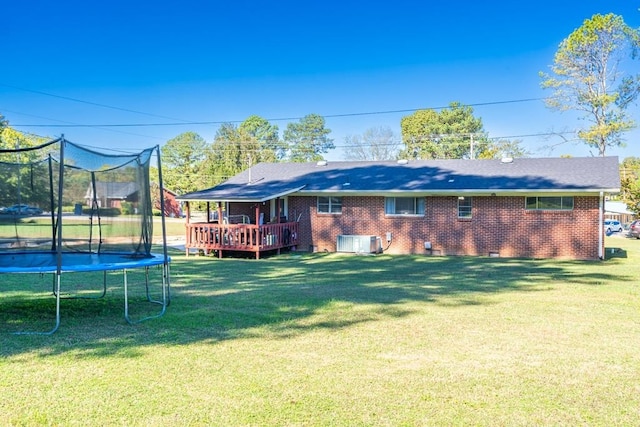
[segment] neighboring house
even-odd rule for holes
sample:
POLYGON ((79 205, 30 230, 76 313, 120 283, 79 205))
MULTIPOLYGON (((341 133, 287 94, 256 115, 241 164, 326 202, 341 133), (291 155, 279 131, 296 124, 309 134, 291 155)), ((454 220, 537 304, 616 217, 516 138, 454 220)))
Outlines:
MULTIPOLYGON (((127 202, 132 203, 133 208, 136 208, 140 197, 138 186, 135 182, 95 182, 97 207, 106 208, 122 208, 122 203, 127 202)), ((178 217, 182 216, 182 210, 180 204, 176 199, 177 194, 174 192, 165 188, 163 191, 164 199, 164 214, 168 217, 178 217)), ((158 184, 152 186, 152 190, 156 195, 153 199, 153 208, 160 210, 161 208, 159 197, 157 197, 158 184)), ((93 199, 93 188, 90 184, 85 195, 85 204, 90 207, 93 199)))
POLYGON ((635 214, 628 210, 627 206, 624 202, 616 201, 610 201, 608 199, 605 203, 605 219, 612 219, 617 220, 624 224, 628 224, 632 222, 635 218, 635 214))
MULTIPOLYGON (((165 188, 163 189, 164 201, 164 216, 173 218, 177 218, 182 217, 182 209, 180 203, 176 200, 177 194, 174 192, 165 188)), ((154 209, 161 210, 160 201, 159 199, 154 201, 154 209)), ((156 194, 158 188, 156 185, 156 194)))
MULTIPOLYGON (((95 198, 99 207, 106 208, 122 208, 122 202, 127 202, 136 203, 138 200, 138 185, 134 182, 95 182, 95 198)), ((86 206, 90 206, 94 197, 93 185, 89 185, 85 197, 86 206)))
POLYGON ((614 157, 590 157, 586 158, 534 158, 491 160, 452 160, 375 162, 260 163, 213 188, 182 195, 177 200, 215 203, 231 215, 248 215, 254 224, 262 224, 261 219, 273 222, 295 224, 295 250, 331 251, 346 250, 343 246, 352 236, 365 236, 359 242, 374 238, 384 252, 396 254, 432 254, 543 258, 595 259, 604 257, 603 219, 605 194, 620 192, 618 159, 614 157))

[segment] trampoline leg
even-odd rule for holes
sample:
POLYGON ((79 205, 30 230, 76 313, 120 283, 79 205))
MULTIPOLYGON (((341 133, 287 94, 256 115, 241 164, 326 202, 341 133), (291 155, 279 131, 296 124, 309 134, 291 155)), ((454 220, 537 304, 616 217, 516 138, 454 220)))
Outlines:
POLYGON ((123 272, 124 294, 124 316, 126 321, 131 324, 132 322, 130 319, 129 315, 128 306, 128 288, 127 277, 127 273, 126 268, 123 272))
POLYGON ((55 324, 53 328, 49 331, 37 332, 39 331, 20 331, 12 333, 15 335, 50 335, 56 332, 60 325, 60 294, 61 274, 55 274, 55 280, 54 289, 53 289, 56 301, 56 305, 55 324))
MULTIPOLYGON (((62 298, 65 299, 99 299, 105 297, 107 290, 107 273, 106 269, 103 273, 103 287, 102 292, 100 295, 96 296, 89 296, 85 297, 81 296, 66 296, 62 298)), ((54 278, 52 288, 52 292, 54 296, 58 296, 57 295, 55 284, 55 275, 54 273, 53 278, 54 278)))
POLYGON ((157 304, 164 305, 166 300, 166 305, 169 305, 170 301, 170 288, 168 278, 170 274, 168 270, 169 268, 169 264, 167 264, 166 269, 164 265, 162 266, 163 282, 163 300, 156 300, 152 299, 149 290, 149 267, 145 267, 145 279, 146 297, 149 302, 157 304), (165 285, 165 279, 166 281, 166 297, 164 291, 165 285))
POLYGON ((166 280, 166 305, 169 306, 171 301, 171 295, 170 274, 170 265, 171 264, 167 263, 162 267, 163 269, 163 281, 166 280))
POLYGON ((148 280, 148 267, 146 268, 145 275, 145 281, 147 300, 152 303, 161 305, 161 310, 158 314, 142 318, 138 320, 132 320, 129 314, 128 293, 128 288, 127 269, 123 270, 124 292, 124 316, 126 321, 130 324, 135 324, 150 319, 161 317, 165 312, 168 305, 168 288, 169 284, 168 277, 168 264, 162 266, 162 300, 159 301, 151 299, 149 291, 148 280))

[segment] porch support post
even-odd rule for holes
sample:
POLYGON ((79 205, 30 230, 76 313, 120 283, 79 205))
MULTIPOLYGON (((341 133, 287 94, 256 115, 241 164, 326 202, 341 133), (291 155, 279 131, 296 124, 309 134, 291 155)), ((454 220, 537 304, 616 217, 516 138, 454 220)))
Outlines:
POLYGON ((191 241, 191 230, 189 226, 190 222, 190 202, 186 200, 185 204, 186 210, 186 219, 185 232, 186 236, 185 243, 185 250, 187 258, 189 256, 191 241))

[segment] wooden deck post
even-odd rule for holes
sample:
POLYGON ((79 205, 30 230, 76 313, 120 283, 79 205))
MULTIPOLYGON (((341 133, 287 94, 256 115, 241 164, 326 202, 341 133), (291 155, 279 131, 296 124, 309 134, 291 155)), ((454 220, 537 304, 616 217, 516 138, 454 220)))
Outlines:
POLYGON ((189 249, 191 245, 191 229, 187 226, 190 222, 190 202, 186 200, 185 206, 186 204, 186 221, 185 221, 187 225, 186 230, 186 236, 185 247, 186 255, 188 258, 190 250, 189 249))

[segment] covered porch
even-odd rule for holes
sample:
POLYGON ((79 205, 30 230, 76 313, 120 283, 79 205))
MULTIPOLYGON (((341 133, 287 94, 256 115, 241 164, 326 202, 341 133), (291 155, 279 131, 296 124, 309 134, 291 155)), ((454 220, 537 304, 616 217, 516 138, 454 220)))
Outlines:
POLYGON ((287 207, 287 192, 274 194, 264 194, 257 198, 250 192, 238 195, 224 194, 225 198, 217 199, 223 193, 204 190, 177 198, 185 203, 186 222, 185 227, 186 231, 185 248, 187 257, 194 251, 206 254, 215 254, 221 259, 225 253, 240 252, 250 252, 259 260, 261 253, 272 251, 278 254, 284 249, 294 250, 298 247, 299 225, 298 218, 289 218, 287 207), (195 216, 193 207, 197 203, 200 207, 200 214, 195 216), (204 219, 202 215, 202 204, 206 204, 204 219))

